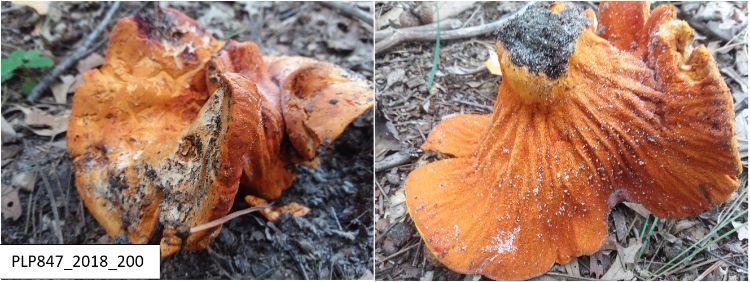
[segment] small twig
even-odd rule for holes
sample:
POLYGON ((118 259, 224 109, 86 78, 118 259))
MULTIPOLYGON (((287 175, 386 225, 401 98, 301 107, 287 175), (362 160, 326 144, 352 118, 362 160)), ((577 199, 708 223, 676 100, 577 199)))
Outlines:
POLYGON ((30 192, 27 205, 27 215, 25 223, 24 232, 24 234, 28 234, 28 229, 32 215, 33 209, 32 211, 33 204, 32 206, 32 201, 35 197, 36 188, 30 192))
POLYGON ((120 2, 115 0, 110 7, 104 17, 100 22, 84 39, 82 44, 71 54, 58 64, 40 80, 30 92, 27 99, 30 103, 39 98, 43 91, 47 90, 50 85, 66 70, 81 59, 88 53, 91 46, 111 20, 115 12, 120 7, 120 2))
POLYGON ((64 240, 63 237, 62 232, 59 225, 60 219, 58 212, 58 207, 56 201, 53 199, 55 198, 52 190, 50 186, 51 186, 44 172, 41 172, 40 175, 43 181, 51 206, 53 214, 54 220, 52 224, 52 228, 59 241, 59 244, 64 244, 64 240))
POLYGON ((719 267, 724 263, 724 262, 720 260, 718 261, 717 261, 709 267, 695 279, 695 281, 699 281, 703 280, 706 276, 715 270, 719 267))
MULTIPOLYGON (((376 31, 374 38, 376 42, 385 39, 390 36, 397 32, 404 32, 408 33, 417 32, 428 32, 434 30, 437 26, 433 23, 430 24, 403 28, 397 29, 393 28, 389 28, 382 30, 376 31)), ((449 18, 443 20, 439 22, 439 27, 445 30, 449 30, 461 27, 462 22, 458 19, 453 18, 449 18)))
POLYGON ((407 150, 405 151, 403 150, 396 153, 390 155, 386 157, 382 160, 374 163, 375 172, 379 172, 395 167, 399 166, 406 163, 413 158, 413 153, 407 150))
POLYGON ((337 10, 348 16, 359 20, 365 23, 370 26, 373 26, 373 19, 371 14, 358 8, 357 6, 342 2, 325 1, 317 2, 326 7, 337 10))
POLYGON ((304 280, 310 280, 308 275, 302 264, 298 258, 295 254, 291 253, 291 251, 288 251, 289 255, 291 256, 294 261, 296 266, 303 276, 304 280))
POLYGON ((454 99, 451 101, 466 105, 475 107, 486 110, 490 112, 494 109, 493 108, 492 106, 484 105, 469 101, 462 100, 460 99, 454 99))
MULTIPOLYGON (((452 40, 473 37, 493 32, 500 26, 504 24, 511 19, 524 12, 533 2, 531 2, 524 5, 522 8, 515 12, 496 21, 487 24, 466 28, 444 31, 441 34, 441 40, 452 40)), ((404 42, 425 41, 434 41, 437 34, 436 30, 417 32, 405 32, 396 30, 392 36, 381 41, 375 44, 375 50, 376 54, 380 53, 404 42)))
POLYGON ((332 207, 330 207, 330 209, 337 225, 338 229, 341 231, 343 231, 343 229, 338 218, 334 208, 332 207))
POLYGON ((213 228, 223 224, 228 221, 238 217, 252 212, 259 211, 266 208, 270 207, 266 205, 261 205, 263 206, 259 206, 248 208, 234 212, 223 217, 214 220, 207 223, 201 224, 194 227, 190 228, 190 233, 194 233, 213 228))
POLYGON ((418 242, 412 245, 402 249, 391 255, 381 260, 382 261, 384 262, 393 258, 421 244, 421 241, 418 242))

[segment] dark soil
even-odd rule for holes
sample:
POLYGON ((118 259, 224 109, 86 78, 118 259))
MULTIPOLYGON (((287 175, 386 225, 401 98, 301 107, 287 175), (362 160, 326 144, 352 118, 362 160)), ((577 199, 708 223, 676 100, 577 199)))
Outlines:
MULTIPOLYGON (((427 250, 405 208, 403 190, 403 183, 409 173, 417 167, 439 159, 436 154, 418 150, 434 126, 442 120, 452 115, 462 113, 491 113, 502 77, 488 73, 483 64, 491 52, 495 52, 495 36, 489 33, 478 37, 441 42, 438 68, 433 89, 427 90, 426 82, 432 66, 434 42, 407 42, 377 55, 375 79, 377 114, 375 157, 376 167, 390 157, 403 152, 411 152, 412 158, 399 166, 376 173, 375 206, 376 257, 375 270, 377 280, 478 280, 487 278, 477 275, 467 275, 454 272, 442 266, 436 257, 427 250)), ((694 3, 677 3, 678 17, 689 22, 697 31, 696 43, 708 45, 735 100, 735 109, 738 116, 747 115, 747 5, 743 3, 694 3), (719 30, 713 25, 717 23, 728 23, 729 28, 719 30), (736 9, 737 13, 715 14, 719 7, 726 12, 736 9), (730 23, 738 18, 740 23, 734 28, 730 23)), ((690 218, 678 220, 659 219, 652 234, 645 239, 643 255, 629 270, 637 280, 647 279, 650 273, 715 228, 719 213, 747 213, 747 156, 745 152, 742 156, 745 169, 740 188, 729 201, 715 210, 690 218), (737 203, 737 210, 730 207, 732 203, 737 203)), ((621 248, 632 246, 634 240, 640 243, 645 223, 655 221, 622 204, 613 207, 609 217, 610 234, 601 250, 590 256, 582 256, 565 266, 556 264, 545 274, 533 280, 599 280, 611 267, 621 248)), ((711 280, 747 280, 747 239, 742 239, 734 233, 703 250, 673 273, 656 278, 667 280, 693 280, 706 272, 702 279, 711 280), (719 266, 707 272, 714 263, 719 266)), ((456 16, 466 28, 493 21, 518 10, 524 3, 481 2, 456 16)), ((399 28, 408 19, 418 15, 416 2, 376 2, 375 13, 376 20, 389 16, 391 10, 415 11, 413 16, 403 16, 376 29, 399 28)), ((738 138, 741 148, 747 148, 746 131, 741 131, 738 118, 738 138)), ((597 3, 575 2, 584 8, 595 7, 597 3)), ((717 231, 719 235, 733 229, 732 224, 717 231)), ((747 223, 746 215, 738 218, 738 225, 747 223)))
MULTIPOLYGON (((219 236, 204 251, 180 253, 161 262, 162 278, 173 279, 353 279, 372 276, 373 261, 372 182, 372 134, 373 128, 372 113, 368 112, 352 124, 336 142, 319 150, 320 168, 316 170, 298 166, 298 179, 275 204, 298 202, 312 209, 305 217, 283 216, 275 225, 256 213, 241 217, 225 224, 219 236)), ((70 109, 70 93, 66 104, 57 104, 47 92, 38 103, 27 103, 21 91, 22 79, 12 79, 2 84, 2 115, 16 130, 16 138, 3 138, 2 155, 2 173, 3 195, 11 189, 11 179, 19 173, 28 172, 35 176, 33 192, 18 191, 21 216, 16 220, 2 218, 2 244, 83 244, 114 243, 83 206, 75 187, 64 133, 53 137, 35 135, 23 122, 24 115, 18 108, 35 108, 54 116, 70 109)), ((209 32, 222 39, 229 37, 241 41, 255 40, 266 54, 307 56, 337 64, 367 79, 372 80, 372 42, 371 27, 338 12, 314 3, 212 3, 184 2, 166 4, 193 17, 209 32)), ((36 49, 58 62, 75 49, 85 35, 97 24, 107 7, 105 3, 59 3, 59 14, 40 15, 30 8, 2 2, 2 58, 17 49, 36 49), (55 39, 51 42, 35 31, 47 20, 55 39)), ((131 14, 141 3, 124 1, 108 28, 112 27, 117 19, 131 14)), ((40 79, 45 72, 33 70, 19 74, 30 79, 40 79)), ((232 210, 248 208, 239 194, 232 210)), ((73 67, 64 74, 80 75, 73 67)), ((105 44, 95 52, 103 55, 105 44)), ((143 9, 153 9, 153 4, 147 4, 143 9)))

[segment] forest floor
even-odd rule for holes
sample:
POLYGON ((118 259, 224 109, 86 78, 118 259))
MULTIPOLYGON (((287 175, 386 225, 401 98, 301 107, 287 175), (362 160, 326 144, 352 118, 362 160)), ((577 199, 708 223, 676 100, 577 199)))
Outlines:
MULTIPOLYGON (((298 167, 298 179, 276 204, 298 202, 312 209, 305 217, 283 216, 275 225, 256 213, 229 221, 206 251, 180 253, 161 262, 162 279, 355 279, 372 277, 373 224, 372 219, 372 142, 373 122, 371 111, 355 121, 335 143, 319 150, 320 168, 316 170, 298 167)), ((3 205, 2 244, 93 244, 113 243, 84 207, 74 186, 70 157, 67 153, 65 133, 75 82, 84 71, 102 64, 106 44, 101 44, 93 53, 65 72, 52 86, 58 88, 56 98, 48 91, 35 103, 26 102, 26 85, 40 79, 48 70, 24 69, 2 84, 2 197, 3 205), (27 112, 43 117, 44 129, 27 124, 27 112)), ((330 62, 372 80, 372 26, 317 3, 263 2, 234 3, 172 2, 143 5, 142 9, 155 9, 154 5, 168 6, 186 13, 217 38, 257 42, 264 54, 306 56, 330 62)), ((106 2, 81 2, 57 3, 33 9, 3 1, 2 6, 2 58, 17 50, 40 50, 41 55, 60 61, 82 44, 82 39, 98 24, 108 7, 106 2)), ((118 19, 132 14, 141 4, 137 2, 123 2, 99 40, 104 39, 118 19)), ((244 201, 236 200, 233 210, 246 208, 244 201)), ((372 3, 359 3, 361 9, 370 10, 372 3)))
MULTIPOLYGON (((460 274, 441 266, 437 258, 427 250, 406 209, 403 185, 408 174, 417 167, 439 159, 435 153, 425 153, 419 149, 433 127, 443 119, 459 113, 490 114, 502 77, 489 73, 483 64, 495 50, 495 37, 490 33, 463 39, 441 41, 438 66, 433 89, 428 90, 426 84, 433 64, 435 41, 409 41, 376 54, 375 86, 376 90, 375 164, 376 172, 375 207, 376 257, 375 270, 377 280, 478 280, 486 277, 460 274)), ((730 200, 716 209, 693 217, 677 220, 657 219, 646 210, 635 205, 618 204, 609 214, 610 234, 601 250, 592 255, 579 257, 567 265, 555 265, 545 274, 534 280, 644 280, 655 274, 657 280, 748 280, 747 233, 747 124, 748 120, 747 41, 747 4, 743 2, 723 3, 676 3, 680 19, 687 20, 696 31, 696 44, 705 44, 712 53, 735 100, 737 132, 743 164, 741 187, 732 196, 730 200), (703 237, 719 240, 713 244, 698 244, 696 255, 669 271, 656 271, 703 237), (740 216, 731 222, 726 221, 730 214, 740 216), (634 260, 621 263, 618 257, 628 257, 634 260)), ((375 2, 376 46, 381 40, 377 33, 388 29, 419 25, 419 4, 410 2, 375 2)), ((478 2, 452 17, 461 21, 456 28, 477 26, 494 21, 519 9, 525 3, 478 2)), ((597 7, 589 2, 576 2, 587 7, 597 7)))

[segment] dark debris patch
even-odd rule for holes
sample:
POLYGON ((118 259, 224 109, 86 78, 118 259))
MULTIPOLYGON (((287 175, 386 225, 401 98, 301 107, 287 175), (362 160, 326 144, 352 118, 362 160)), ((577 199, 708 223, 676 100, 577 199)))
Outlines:
POLYGON ((542 72, 553 80, 566 72, 569 58, 573 54, 576 42, 583 29, 592 23, 586 18, 582 7, 572 6, 557 14, 552 13, 549 9, 553 2, 538 2, 528 7, 525 12, 510 20, 505 24, 499 27, 496 33, 498 38, 510 52, 510 59, 515 65, 527 67, 530 72, 537 73, 542 72))

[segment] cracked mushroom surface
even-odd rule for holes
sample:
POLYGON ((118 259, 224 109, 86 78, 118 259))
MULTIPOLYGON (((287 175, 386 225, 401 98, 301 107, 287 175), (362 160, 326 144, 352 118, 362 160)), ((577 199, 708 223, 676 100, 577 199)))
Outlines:
POLYGON ((686 22, 677 20, 675 7, 664 5, 650 11, 648 3, 614 3, 602 2, 598 17, 591 11, 560 3, 536 3, 498 29, 497 51, 503 77, 492 115, 460 115, 444 121, 433 129, 422 148, 454 157, 428 164, 414 170, 405 181, 406 206, 428 248, 448 268, 461 273, 481 274, 493 279, 526 279, 543 274, 555 263, 565 264, 575 257, 597 252, 608 233, 607 216, 613 206, 624 200, 641 203, 659 217, 676 218, 694 215, 706 211, 727 200, 739 185, 740 163, 735 136, 732 96, 705 46, 691 47, 693 32, 686 22))
POLYGON ((343 77, 339 68, 316 60, 301 58, 304 62, 277 60, 267 63, 256 44, 218 41, 200 29, 192 19, 173 9, 157 9, 153 14, 142 14, 121 19, 112 31, 105 64, 84 74, 84 85, 75 92, 68 134, 68 149, 73 160, 77 189, 87 208, 111 237, 121 237, 130 243, 143 244, 151 242, 157 230, 161 230, 162 256, 168 256, 182 249, 193 250, 203 249, 219 233, 221 226, 191 233, 190 228, 224 217, 230 210, 241 183, 252 193, 267 199, 275 199, 291 186, 295 176, 294 165, 315 157, 315 151, 321 143, 318 134, 333 140, 355 119, 372 106, 372 90, 366 83, 343 77), (317 101, 332 95, 346 101, 365 101, 360 104, 341 103, 339 112, 326 111, 338 122, 329 124, 302 117, 303 128, 286 128, 296 117, 284 118, 287 108, 282 99, 288 91, 295 91, 290 95, 302 95, 300 104, 312 104, 304 110, 312 117, 324 107, 318 107, 317 101), (305 130, 303 143, 314 145, 300 152, 286 140, 299 130, 305 130), (307 69, 322 70, 306 77, 307 69), (271 69, 289 71, 281 73, 267 70, 268 63, 271 69))
POLYGON ((176 10, 164 9, 157 15, 139 15, 121 19, 112 31, 104 66, 84 73, 84 83, 74 96, 68 134, 68 146, 76 175, 76 186, 85 204, 94 217, 112 238, 127 232, 127 239, 133 243, 147 243, 157 227, 159 203, 163 197, 151 180, 156 178, 157 161, 168 155, 176 146, 184 132, 191 124, 209 97, 203 77, 204 65, 222 45, 211 36, 202 32, 194 21, 176 10))
POLYGON ((263 56, 255 43, 230 41, 227 45, 209 64, 209 68, 228 73, 234 73, 256 84, 262 99, 262 126, 255 130, 249 130, 258 146, 248 147, 243 157, 244 172, 242 183, 250 193, 269 199, 279 198, 286 189, 290 187, 296 175, 292 166, 315 159, 317 149, 322 145, 329 144, 341 134, 352 121, 373 107, 373 92, 368 83, 343 69, 328 63, 309 58, 294 56, 263 56), (291 147, 282 146, 285 138, 291 143, 291 147))

